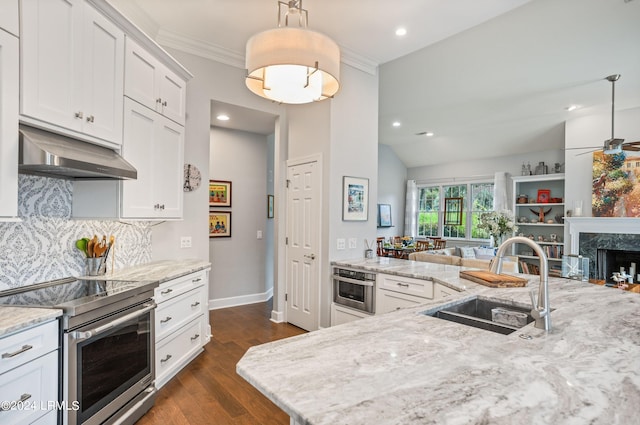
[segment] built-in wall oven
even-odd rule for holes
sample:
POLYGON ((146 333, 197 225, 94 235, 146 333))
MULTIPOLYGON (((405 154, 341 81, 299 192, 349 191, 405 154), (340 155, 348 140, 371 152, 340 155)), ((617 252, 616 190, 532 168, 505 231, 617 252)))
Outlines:
POLYGON ((34 289, 0 297, 0 304, 55 307, 63 309, 62 331, 63 351, 61 362, 61 398, 63 409, 58 413, 62 425, 133 424, 153 405, 156 396, 155 381, 155 346, 154 323, 155 303, 152 298, 157 282, 141 282, 77 280, 72 278, 38 285, 34 289))
POLYGON ((375 313, 375 289, 376 273, 368 271, 336 266, 337 267, 333 267, 332 280, 333 280, 334 302, 340 305, 371 314, 375 313))

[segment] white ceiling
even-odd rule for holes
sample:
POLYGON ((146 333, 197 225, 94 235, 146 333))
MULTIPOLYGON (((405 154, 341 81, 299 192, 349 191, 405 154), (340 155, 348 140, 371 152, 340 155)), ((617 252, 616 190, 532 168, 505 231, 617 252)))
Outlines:
MULTIPOLYGON (((303 0, 303 5, 309 12, 309 27, 331 37, 341 46, 343 62, 368 72, 378 72, 380 77, 379 120, 379 142, 390 145, 408 167, 476 158, 562 148, 565 120, 582 115, 605 112, 610 105, 610 83, 603 80, 608 74, 619 73, 623 75, 616 87, 616 110, 640 106, 640 0, 339 0, 303 0), (398 26, 406 27, 409 34, 400 40, 394 33, 398 26), (579 104, 583 107, 571 113, 563 109, 570 104, 579 104), (415 136, 420 131, 434 131, 435 137, 415 136), (390 126, 395 119, 403 124, 397 128, 390 126)), ((257 32, 275 27, 277 0, 109 0, 115 6, 157 40, 188 40, 228 58, 228 63, 242 67, 245 42, 257 32)), ((270 131, 238 125, 233 128, 262 133, 270 131)), ((594 135, 594 145, 599 145, 609 134, 594 135)), ((640 135, 615 135, 621 137, 640 139, 640 135)), ((243 111, 251 117, 254 111, 243 111)))

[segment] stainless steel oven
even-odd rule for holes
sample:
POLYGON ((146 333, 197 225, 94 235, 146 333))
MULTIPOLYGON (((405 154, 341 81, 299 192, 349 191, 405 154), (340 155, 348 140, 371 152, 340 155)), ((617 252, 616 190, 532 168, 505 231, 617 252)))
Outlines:
POLYGON ((343 267, 334 267, 332 275, 334 296, 334 303, 372 314, 375 313, 375 289, 376 273, 367 271, 354 269, 343 267))
POLYGON ((61 399, 64 408, 58 412, 63 425, 133 424, 153 405, 156 396, 155 379, 155 350, 154 317, 156 305, 152 298, 154 289, 159 282, 146 282, 83 280, 67 278, 0 293, 0 304, 58 308, 63 310, 62 324, 61 399))

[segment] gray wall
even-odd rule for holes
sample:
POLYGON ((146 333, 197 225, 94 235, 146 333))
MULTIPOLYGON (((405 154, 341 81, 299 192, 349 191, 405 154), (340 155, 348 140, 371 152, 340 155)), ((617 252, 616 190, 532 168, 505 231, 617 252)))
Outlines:
MULTIPOLYGON (((404 223, 405 201, 407 174, 407 169, 403 163, 389 146, 385 145, 378 145, 378 189, 377 204, 391 204, 392 222, 393 227, 389 228, 377 228, 377 236, 390 237, 404 235, 404 223)), ((377 208, 373 213, 377 215, 377 208)))
POLYGON ((209 260, 212 264, 213 275, 210 280, 211 306, 215 308, 267 300, 271 295, 271 288, 266 288, 266 241, 265 237, 267 221, 266 215, 267 189, 265 182, 267 178, 267 158, 268 152, 267 137, 258 134, 216 127, 212 127, 210 141, 210 179, 232 181, 232 204, 230 208, 216 208, 221 211, 231 211, 231 237, 209 239, 209 260), (257 231, 263 232, 262 239, 257 239, 257 231))

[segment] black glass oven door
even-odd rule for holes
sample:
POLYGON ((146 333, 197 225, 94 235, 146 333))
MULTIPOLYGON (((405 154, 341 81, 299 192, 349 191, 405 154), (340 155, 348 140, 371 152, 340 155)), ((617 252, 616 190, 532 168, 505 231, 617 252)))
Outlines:
POLYGON ((340 281, 338 283, 338 293, 341 298, 348 299, 364 303, 365 299, 365 291, 366 287, 363 285, 361 285, 340 281))

